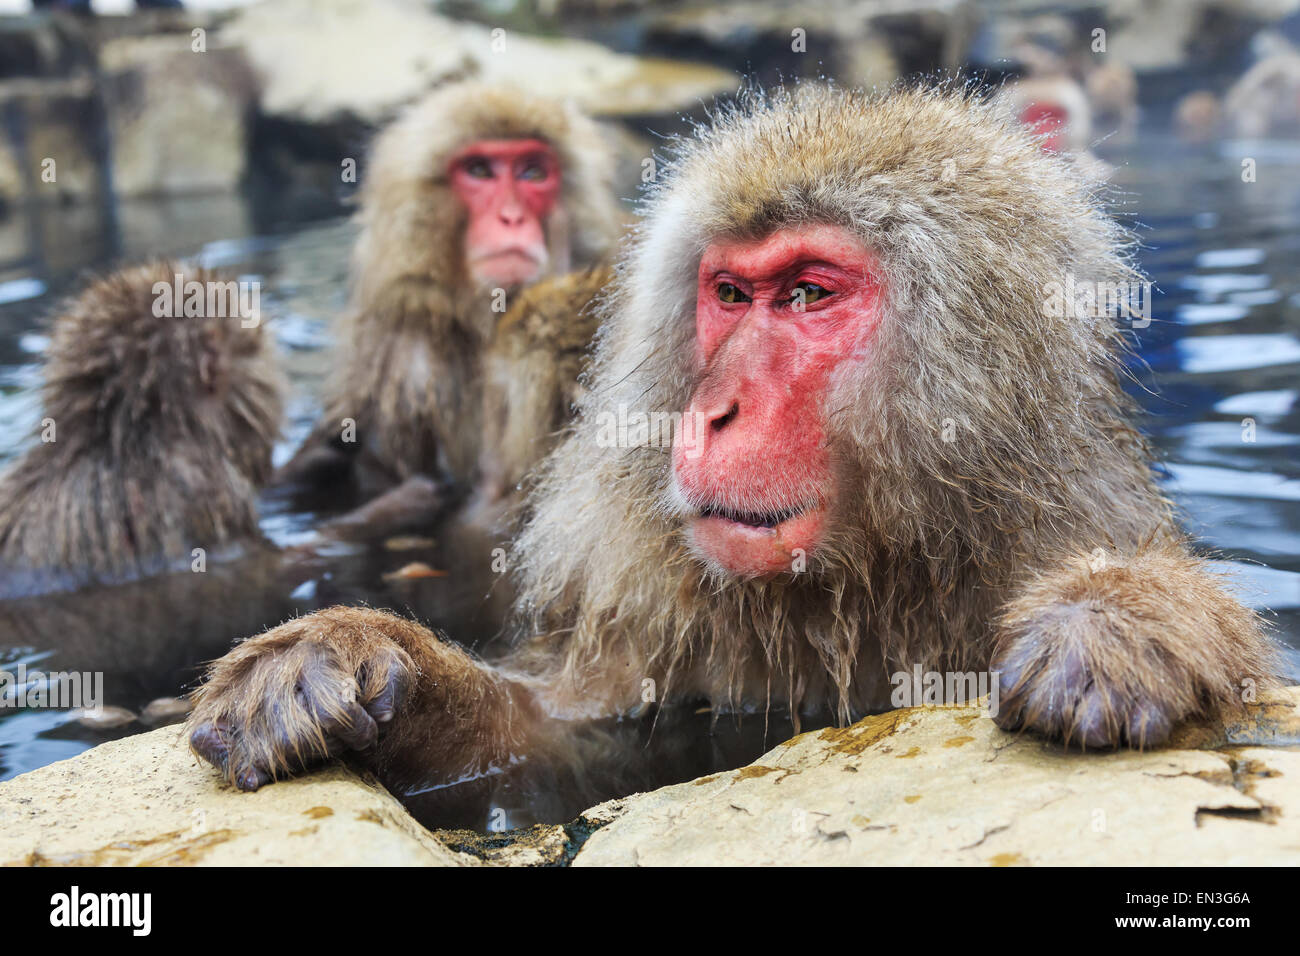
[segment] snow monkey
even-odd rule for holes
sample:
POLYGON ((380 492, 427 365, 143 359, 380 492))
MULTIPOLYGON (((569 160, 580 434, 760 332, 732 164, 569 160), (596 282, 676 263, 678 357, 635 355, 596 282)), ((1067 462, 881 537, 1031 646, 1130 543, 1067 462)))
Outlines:
POLYGON ((995 670, 1001 691, 997 722, 1086 748, 1158 745, 1184 717, 1218 714, 1273 678, 1273 649, 1255 616, 1226 592, 1176 527, 1171 505, 1154 485, 1145 440, 1125 421, 1131 405, 1120 385, 1125 333, 1114 317, 1052 298, 1065 284, 1137 282, 1126 233, 1104 213, 1067 158, 1046 153, 1012 115, 959 88, 900 89, 880 95, 815 85, 742 96, 685 142, 647 199, 644 221, 600 301, 602 327, 574 430, 547 460, 517 545, 519 647, 492 667, 412 622, 377 610, 336 606, 247 639, 211 667, 190 724, 191 746, 241 788, 254 788, 327 755, 353 748, 393 787, 482 773, 576 733, 578 721, 708 701, 717 711, 780 711, 841 721, 890 706, 893 673, 995 670), (619 409, 681 413, 673 441, 610 441, 607 416, 619 409))
POLYGON ((252 300, 233 279, 204 269, 157 262, 120 271, 95 281, 54 320, 46 368, 40 438, 0 480, 0 596, 9 597, 126 580, 192 565, 198 548, 204 561, 262 539, 257 523, 256 490, 271 474, 271 449, 281 424, 283 387, 252 300))
MULTIPOLYGON (((483 445, 484 353, 495 349, 496 328, 520 291, 539 282, 598 264, 609 252, 623 222, 613 193, 613 156, 596 124, 570 107, 511 88, 464 83, 438 89, 379 135, 364 175, 359 216, 361 231, 353 257, 351 306, 345 317, 336 375, 321 423, 276 481, 290 485, 348 487, 363 505, 344 522, 360 526, 396 515, 408 521, 441 507, 449 485, 473 486, 483 445)), ((527 467, 549 447, 542 442, 528 444, 529 460, 504 466, 510 473, 527 467)), ((577 313, 587 302, 571 304, 564 289, 557 296, 577 313)))

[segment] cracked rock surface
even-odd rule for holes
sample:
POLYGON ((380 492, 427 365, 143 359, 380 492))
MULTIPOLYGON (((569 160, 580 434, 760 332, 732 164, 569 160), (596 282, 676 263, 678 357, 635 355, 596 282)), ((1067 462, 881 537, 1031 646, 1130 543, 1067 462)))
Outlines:
POLYGON ((598 805, 570 823, 488 835, 457 831, 426 832, 377 782, 340 764, 248 794, 232 790, 189 753, 178 726, 115 741, 0 784, 0 864, 17 865, 671 865, 856 864, 1057 865, 1295 865, 1300 863, 1300 691, 1299 686, 1274 694, 1238 721, 1181 728, 1170 748, 1145 752, 1069 753, 1036 737, 1004 734, 979 708, 902 710, 795 737, 744 768, 598 805))
POLYGON ((451 851, 420 826, 384 788, 340 764, 248 794, 233 790, 188 751, 181 727, 172 726, 100 745, 82 754, 0 783, 0 865, 453 865, 478 863, 473 857, 451 851))
POLYGON ((1225 727, 1193 726, 1180 731, 1174 748, 1143 752, 1069 753, 1036 737, 1007 735, 977 708, 908 709, 868 718, 847 728, 810 732, 780 745, 750 766, 619 801, 617 819, 593 834, 577 854, 573 865, 937 864, 942 865, 1297 865, 1300 853, 1300 688, 1289 688, 1225 727))

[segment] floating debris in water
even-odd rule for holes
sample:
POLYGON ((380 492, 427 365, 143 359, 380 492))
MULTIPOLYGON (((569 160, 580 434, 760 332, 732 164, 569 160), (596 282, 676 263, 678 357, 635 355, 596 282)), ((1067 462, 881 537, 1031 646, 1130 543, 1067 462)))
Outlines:
POLYGON ((437 578, 446 576, 448 572, 435 569, 422 562, 415 562, 408 564, 396 571, 384 574, 382 578, 386 581, 394 581, 427 578, 437 578))
POLYGON ((384 542, 384 547, 390 551, 402 551, 433 547, 436 542, 433 538, 415 535, 402 535, 388 538, 384 542))
POLYGON ((97 709, 79 709, 73 712, 73 719, 82 726, 94 730, 107 730, 120 728, 136 722, 138 718, 135 713, 125 708, 114 706, 105 706, 97 709))
POLYGON ((185 718, 193 708, 193 704, 188 698, 162 697, 150 701, 140 714, 140 721, 151 727, 159 727, 179 722, 185 718))

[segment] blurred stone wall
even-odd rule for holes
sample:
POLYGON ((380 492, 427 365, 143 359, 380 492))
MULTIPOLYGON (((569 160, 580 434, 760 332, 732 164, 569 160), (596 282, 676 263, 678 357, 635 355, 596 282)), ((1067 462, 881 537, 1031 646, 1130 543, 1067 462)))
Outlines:
POLYGON ((1102 0, 1075 2, 952 0, 825 0, 815 3, 750 0, 650 2, 643 0, 522 0, 485 6, 460 0, 267 0, 223 12, 156 11, 104 18, 43 14, 0 18, 0 211, 32 202, 74 202, 231 191, 257 175, 276 185, 338 192, 340 160, 353 157, 363 175, 365 146, 373 130, 429 89, 466 76, 521 83, 532 90, 572 98, 599 116, 623 121, 622 147, 632 154, 648 150, 643 128, 660 119, 668 127, 683 112, 699 116, 712 97, 734 91, 743 75, 764 83, 827 75, 844 85, 887 85, 900 76, 963 71, 995 80, 1014 68, 1019 47, 1027 36, 1060 46, 1066 57, 1087 58, 1094 24, 1108 31, 1108 58, 1136 76, 1140 91, 1156 89, 1171 76, 1233 75, 1246 67, 1251 37, 1300 11, 1300 0, 1102 0))

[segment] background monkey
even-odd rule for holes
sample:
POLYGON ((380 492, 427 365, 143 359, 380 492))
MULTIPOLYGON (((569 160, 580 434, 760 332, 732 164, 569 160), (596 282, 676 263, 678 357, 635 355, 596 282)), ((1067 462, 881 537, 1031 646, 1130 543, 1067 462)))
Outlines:
POLYGON ((128 580, 191 564, 196 546, 217 557, 222 549, 261 541, 256 508, 257 489, 271 474, 271 446, 278 433, 282 411, 282 384, 262 329, 239 315, 157 315, 161 288, 169 298, 175 282, 232 287, 232 278, 208 270, 158 262, 122 270, 95 281, 54 320, 45 374, 43 430, 50 439, 34 444, 0 480, 0 597, 128 580))
MULTIPOLYGON (((622 223, 612 190, 613 158, 596 124, 570 107, 514 89, 466 83, 437 90, 381 134, 375 144, 361 192, 361 233, 353 256, 353 302, 345 318, 338 368, 322 421, 281 476, 282 482, 329 484, 350 478, 360 500, 372 502, 345 521, 356 526, 425 517, 443 505, 446 479, 466 487, 476 480, 483 441, 483 352, 492 348, 496 326, 520 290, 573 269, 587 269, 606 256, 622 223)), ((562 286, 558 296, 567 307, 569 286, 562 286)))
POLYGON ((915 89, 877 95, 813 85, 769 96, 750 94, 687 142, 648 199, 645 222, 601 302, 602 330, 575 431, 548 460, 517 550, 521 647, 498 667, 488 667, 414 623, 372 610, 334 607, 247 640, 213 665, 190 722, 192 747, 241 787, 252 788, 328 754, 357 749, 392 787, 479 773, 571 734, 573 720, 639 711, 648 679, 660 707, 705 698, 716 710, 770 710, 843 719, 889 706, 889 675, 895 671, 995 669, 1001 673, 1000 724, 1088 747, 1159 744, 1180 719, 1234 707, 1245 686, 1270 682, 1276 661, 1256 617, 1229 595, 1190 551, 1151 475, 1145 441, 1125 422, 1131 404, 1119 385, 1124 340, 1113 316, 1047 306, 1054 284, 1135 282, 1126 238, 1063 159, 1045 153, 1013 117, 960 91, 915 89), (672 450, 649 443, 616 448, 597 440, 601 413, 619 406, 684 413, 672 450))
POLYGON ((521 503, 519 490, 533 464, 541 460, 565 428, 582 393, 581 381, 599 321, 590 305, 613 277, 610 268, 597 266, 542 283, 522 292, 500 323, 485 355, 482 452, 480 457, 481 487, 478 504, 490 508, 494 502, 505 508, 521 503))

